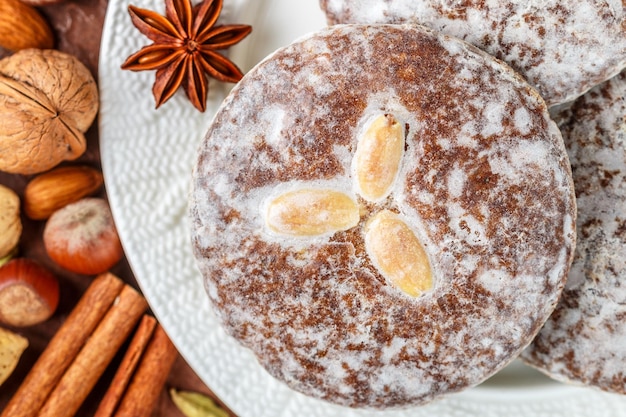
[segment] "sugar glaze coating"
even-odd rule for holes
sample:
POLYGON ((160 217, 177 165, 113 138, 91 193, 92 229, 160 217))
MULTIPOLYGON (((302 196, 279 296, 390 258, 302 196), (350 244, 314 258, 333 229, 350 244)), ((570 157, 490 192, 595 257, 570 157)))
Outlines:
POLYGON ((596 85, 615 75, 626 66, 626 7, 624 2, 619 0, 381 0, 320 0, 321 7, 326 13, 329 23, 419 23, 441 32, 461 38, 506 62, 526 77, 528 81, 538 89, 550 106, 570 101, 596 85))
POLYGON ((225 100, 198 151, 190 198, 190 220, 193 249, 212 304, 226 331, 251 350, 270 373, 301 393, 348 406, 380 409, 421 404, 477 384, 508 364, 533 338, 555 306, 570 264, 575 238, 575 202, 569 165, 558 127, 549 119, 545 102, 509 67, 467 44, 418 26, 340 25, 310 35, 280 49, 248 73, 225 100), (394 211, 413 230, 429 256, 435 287, 415 299, 386 283, 368 257, 363 238, 366 221, 381 210, 394 211), (313 187, 338 189, 360 203, 360 224, 333 234, 306 238, 282 236, 267 229, 264 214, 268 203, 287 191, 313 187), (367 123, 381 113, 391 113, 406 126, 406 146, 398 176, 387 198, 374 204, 359 197, 351 172, 357 141, 367 123))
POLYGON ((523 354, 523 359, 558 380, 594 386, 608 391, 626 394, 626 137, 626 73, 622 73, 592 90, 580 98, 560 117, 563 135, 571 160, 578 202, 577 245, 571 271, 559 305, 531 346, 523 354))

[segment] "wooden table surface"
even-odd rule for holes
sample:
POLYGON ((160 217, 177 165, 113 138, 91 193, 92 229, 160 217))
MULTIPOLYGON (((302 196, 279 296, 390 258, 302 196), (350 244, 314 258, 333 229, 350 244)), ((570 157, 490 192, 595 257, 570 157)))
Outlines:
MULTIPOLYGON (((28 338, 30 345, 22 357, 16 370, 0 389, 0 411, 4 408, 12 395, 49 340, 69 313, 91 281, 92 277, 72 274, 55 265, 47 256, 43 248, 42 237, 44 222, 30 220, 22 215, 24 230, 19 246, 20 256, 36 259, 53 271, 59 278, 61 285, 61 296, 59 308, 51 319, 39 325, 14 330, 28 338)), ((37 8, 47 19, 51 25, 56 37, 55 48, 75 55, 88 67, 97 80, 98 63, 101 35, 108 0, 65 0, 56 5, 44 6, 37 8)), ((209 389, 188 366, 180 355, 176 361, 153 413, 152 417, 183 417, 170 400, 167 391, 170 387, 201 392, 212 395, 209 389)), ((78 413, 78 416, 92 416, 115 371, 115 366, 121 359, 120 353, 99 382, 78 413)), ((97 119, 87 133, 88 145, 87 151, 77 161, 100 169, 97 119)), ((21 196, 30 176, 14 175, 0 172, 0 183, 11 188, 21 196)), ((137 289, 137 284, 127 261, 124 259, 110 271, 137 289)), ((7 56, 9 52, 0 48, 0 58, 7 56)), ((106 198, 105 190, 100 194, 106 198)))

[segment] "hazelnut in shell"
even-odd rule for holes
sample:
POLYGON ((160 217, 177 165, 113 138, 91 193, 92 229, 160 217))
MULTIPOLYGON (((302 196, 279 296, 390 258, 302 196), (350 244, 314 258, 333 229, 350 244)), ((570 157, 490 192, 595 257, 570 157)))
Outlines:
POLYGON ((24 327, 33 325, 43 322, 52 316, 58 305, 59 299, 59 282, 55 275, 36 261, 26 258, 14 258, 0 268, 0 322, 15 327, 24 327))
POLYGON ((44 246, 50 258, 58 264, 69 271, 86 275, 95 275, 105 272, 119 262, 123 255, 123 250, 108 203, 103 198, 84 198, 54 212, 47 221, 43 233, 44 246))

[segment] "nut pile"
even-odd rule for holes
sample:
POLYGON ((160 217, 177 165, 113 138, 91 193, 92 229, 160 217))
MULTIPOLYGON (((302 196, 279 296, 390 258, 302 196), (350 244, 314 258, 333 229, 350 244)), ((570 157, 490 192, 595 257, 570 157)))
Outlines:
POLYGON ((122 248, 107 204, 102 196, 103 176, 98 168, 84 162, 73 164, 66 162, 82 158, 87 148, 85 132, 92 126, 99 107, 97 84, 90 71, 76 56, 54 49, 55 41, 51 26, 36 6, 60 1, 36 0, 3 0, 0 4, 0 47, 11 53, 0 61, 0 169, 11 184, 0 184, 0 324, 8 328, 0 330, 1 383, 8 378, 28 343, 20 331, 47 321, 55 314, 64 288, 65 274, 75 274, 92 276, 108 270, 122 258, 122 248), (23 250, 26 243, 21 235, 25 229, 44 248, 43 256, 23 250), (36 232, 41 227, 44 233, 36 232))

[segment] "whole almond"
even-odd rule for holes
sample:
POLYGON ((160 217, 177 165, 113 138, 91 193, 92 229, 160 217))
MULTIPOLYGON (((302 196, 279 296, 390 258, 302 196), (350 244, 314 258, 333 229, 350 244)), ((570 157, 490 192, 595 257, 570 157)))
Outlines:
POLYGON ((328 189, 304 188, 286 192, 271 201, 266 211, 266 223, 270 230, 278 234, 296 237, 312 237, 349 229, 357 225, 359 221, 359 209, 357 203, 349 196, 339 191, 328 189))
POLYGON ((375 118, 359 140, 355 155, 355 175, 359 188, 360 195, 368 201, 373 202, 379 201, 388 195, 395 181, 400 168, 401 160, 403 156, 405 143, 403 126, 392 114, 384 114, 375 118))
POLYGON ((49 5, 62 3, 66 1, 67 0, 19 0, 27 4, 34 6, 45 6, 49 5))
POLYGON ((50 26, 43 16, 32 6, 24 3, 20 0, 0 0, 0 46, 11 51, 17 51, 23 49, 33 48, 42 49, 51 49, 54 45, 54 38, 52 30, 50 26))
POLYGON ((388 210, 382 210, 369 220, 365 228, 365 239, 366 249, 379 272, 392 284, 410 296, 416 297, 434 287, 430 263, 425 250, 418 238, 400 216, 388 210))
POLYGON ((24 211, 29 218, 36 220, 44 220, 57 210, 84 197, 94 194, 103 184, 103 176, 101 172, 91 167, 85 166, 66 166, 59 167, 35 177, 28 183, 24 191, 24 211))

